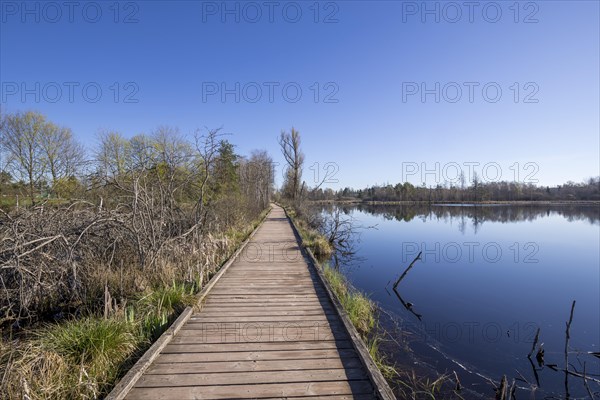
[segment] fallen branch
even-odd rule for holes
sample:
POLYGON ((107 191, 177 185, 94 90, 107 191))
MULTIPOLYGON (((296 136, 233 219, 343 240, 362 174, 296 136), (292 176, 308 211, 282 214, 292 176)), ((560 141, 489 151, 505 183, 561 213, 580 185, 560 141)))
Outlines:
POLYGON ((506 376, 504 374, 500 383, 500 386, 496 388, 496 397, 495 395, 496 400, 506 400, 506 393, 508 384, 506 376))
POLYGON ((453 371, 456 382, 455 392, 456 391, 461 391, 462 387, 459 379, 457 374, 455 370, 453 371))
MULTIPOLYGON (((555 364, 547 364, 547 367, 557 372, 564 372, 568 374, 569 375, 581 378, 585 376, 581 373, 580 373, 569 370, 558 368, 559 367, 555 364)), ((587 380, 600 384, 600 379, 596 379, 588 375, 586 377, 587 380)))
POLYGON ((408 272, 413 266, 416 261, 421 259, 421 256, 422 252, 419 252, 419 253, 417 256, 410 264, 403 273, 394 284, 393 287, 395 289, 403 278, 405 277, 408 272))
POLYGON ((591 399, 594 400, 595 398, 591 390, 587 381, 586 372, 586 362, 584 362, 583 365, 583 379, 584 385, 591 399))
POLYGON ((533 343, 532 347, 528 355, 529 359, 533 353, 534 352, 539 339, 540 332, 540 328, 538 327, 533 343))
POLYGON ((512 399, 516 399, 515 393, 516 391, 516 381, 517 380, 513 379, 508 394, 509 394, 509 398, 512 400, 512 399))
MULTIPOLYGON (((536 382, 536 387, 540 387, 540 385, 539 376, 536 368, 531 358, 529 356, 528 358, 528 362, 529 360, 536 382)), ((531 388, 532 387, 534 386, 530 384, 531 388)), ((528 381, 527 383, 529 383, 528 381)))
POLYGON ((566 328, 565 351, 565 389, 568 399, 569 395, 569 391, 568 382, 569 372, 568 351, 570 336, 570 329, 573 318, 574 310, 576 302, 574 299, 571 307, 569 320, 566 324, 566 328))
POLYGON ((408 303, 404 301, 396 289, 395 287, 393 290, 395 294, 404 307, 410 312, 417 317, 417 318, 420 322, 422 319, 422 314, 418 314, 413 308, 413 304, 412 303, 408 303))

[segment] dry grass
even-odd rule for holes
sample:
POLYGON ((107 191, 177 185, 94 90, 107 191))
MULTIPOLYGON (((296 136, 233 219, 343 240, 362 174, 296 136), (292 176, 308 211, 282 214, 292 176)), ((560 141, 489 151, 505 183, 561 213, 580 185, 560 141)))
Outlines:
POLYGON ((138 281, 144 274, 132 268, 100 268, 91 271, 87 279, 99 279, 96 283, 86 287, 87 303, 79 309, 87 317, 73 318, 54 324, 47 324, 21 331, 17 338, 0 338, 0 399, 94 399, 104 397, 119 378, 185 307, 195 305, 197 299, 195 295, 263 218, 266 210, 254 221, 224 234, 207 236, 203 244, 192 252, 188 252, 184 241, 181 248, 167 259, 160 259, 157 275, 138 281), (202 273, 189 279, 187 267, 197 267, 202 273), (98 300, 110 287, 108 304, 103 304, 98 300))
POLYGON ((32 333, 33 339, 2 342, 2 354, 0 358, 0 373, 2 377, 3 397, 8 398, 50 399, 69 398, 97 398, 106 392, 118 377, 127 360, 135 354, 144 339, 138 332, 135 325, 122 318, 116 319, 85 318, 81 320, 73 320, 65 323, 47 326, 32 333))

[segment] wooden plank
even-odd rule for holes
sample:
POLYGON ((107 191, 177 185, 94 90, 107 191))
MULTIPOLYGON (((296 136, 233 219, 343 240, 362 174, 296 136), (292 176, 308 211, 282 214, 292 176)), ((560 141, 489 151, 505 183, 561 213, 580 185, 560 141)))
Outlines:
POLYGON ((240 316, 310 316, 327 314, 335 311, 319 310, 296 310, 292 309, 284 310, 277 310, 263 309, 262 311, 254 309, 249 310, 244 310, 240 311, 234 310, 226 310, 220 311, 212 310, 200 313, 203 317, 220 316, 229 316, 231 317, 240 316))
POLYGON ((140 399, 154 400, 165 399, 191 400, 196 399, 220 399, 243 398, 263 399, 272 397, 279 398, 302 396, 337 395, 352 395, 371 394, 373 390, 369 380, 355 381, 348 381, 288 383, 284 385, 280 383, 244 385, 202 386, 149 388, 134 388, 130 393, 129 399, 133 400, 140 399))
MULTIPOLYGON (((325 397, 319 396, 315 396, 305 397, 303 396, 290 398, 296 400, 315 400, 319 399, 332 400, 371 400, 376 399, 376 395, 372 394, 361 394, 339 395, 328 395, 325 397)), ((281 397, 269 397, 267 398, 263 398, 263 400, 281 400, 281 397)))
POLYGON ((250 385, 266 383, 274 383, 305 382, 309 383, 327 381, 360 380, 368 380, 366 373, 360 368, 354 369, 330 369, 314 370, 278 371, 274 373, 270 371, 223 373, 204 373, 149 375, 145 375, 139 379, 135 386, 136 388, 149 387, 170 387, 193 386, 238 385, 250 385))
POLYGON ((284 315, 295 315, 290 313, 296 313, 296 315, 301 315, 304 313, 311 313, 330 314, 335 313, 335 309, 331 306, 323 307, 319 305, 299 306, 286 306, 272 303, 271 305, 267 304, 252 306, 229 307, 207 306, 209 307, 203 306, 202 311, 198 316, 202 315, 205 316, 231 316, 234 314, 247 314, 272 315, 268 313, 283 313, 289 313, 284 315))
POLYGON ((306 294, 302 294, 282 293, 277 295, 253 292, 249 293, 236 294, 226 293, 211 293, 210 298, 214 300, 215 299, 245 299, 250 300, 250 299, 270 301, 268 300, 273 299, 289 299, 298 300, 305 299, 309 300, 320 299, 326 300, 327 298, 325 294, 317 296, 314 293, 310 295, 306 294))
POLYGON ((251 301, 253 302, 243 301, 233 302, 227 300, 219 302, 213 301, 207 301, 202 305, 203 309, 210 307, 216 307, 222 309, 245 307, 245 308, 258 307, 292 307, 302 309, 300 308, 325 307, 331 307, 331 304, 326 303, 316 300, 311 300, 299 302, 293 301, 251 301))
MULTIPOLYGON (((218 323, 204 322, 208 317, 200 315, 190 318, 187 325, 194 329, 203 329, 207 331, 218 332, 228 332, 234 329, 284 329, 288 329, 302 327, 313 328, 317 327, 324 328, 330 328, 343 329, 343 324, 337 318, 331 317, 324 322, 315 322, 304 319, 304 315, 295 315, 296 320, 290 321, 282 321, 278 319, 283 316, 274 316, 268 317, 271 321, 262 323, 245 323, 238 320, 236 316, 231 317, 232 322, 218 322, 218 323)), ((321 312, 320 317, 327 316, 321 312)), ((216 318, 219 316, 213 316, 210 318, 216 318)), ((183 329, 188 329, 187 326, 183 329)))
MULTIPOLYGON (((217 309, 227 312, 227 310, 234 310, 239 308, 248 309, 263 309, 263 308, 276 310, 277 309, 306 310, 322 307, 325 309, 333 307, 329 304, 322 304, 318 301, 302 302, 268 302, 264 301, 258 302, 226 302, 217 303, 213 302, 207 302, 202 305, 202 310, 217 309)), ((200 316, 200 312, 194 316, 200 316)))
POLYGON ((314 316, 279 316, 275 317, 261 316, 228 317, 220 317, 216 316, 208 317, 195 317, 193 322, 216 323, 237 323, 235 322, 244 323, 279 323, 284 322, 291 323, 306 322, 314 324, 315 323, 325 323, 330 321, 330 316, 326 315, 318 315, 314 316))
POLYGON ((244 372, 249 371, 280 371, 289 370, 322 369, 359 368, 363 365, 357 357, 347 358, 349 359, 334 358, 316 359, 278 360, 238 361, 204 362, 195 363, 191 362, 185 363, 161 363, 153 364, 145 373, 149 375, 172 374, 176 373, 183 374, 187 373, 224 372, 230 373, 238 371, 244 372))
POLYGON ((349 338, 344 329, 334 330, 324 327, 293 327, 289 329, 244 329, 216 332, 193 328, 187 329, 182 329, 180 332, 181 337, 194 337, 202 343, 217 343, 270 342, 277 342, 281 341, 288 342, 329 340, 338 339, 340 340, 349 338))
POLYGON ((303 350, 260 351, 227 352, 224 348, 224 352, 204 353, 163 354, 156 359, 154 363, 173 363, 227 361, 275 360, 319 359, 328 358, 337 359, 347 357, 356 357, 356 353, 354 349, 348 350, 327 349, 323 350, 313 350, 309 351, 303 350))
POLYGON ((213 304, 205 303, 202 307, 202 313, 220 312, 224 312, 239 311, 237 312, 254 311, 264 309, 268 311, 291 311, 320 310, 334 309, 331 304, 322 304, 319 302, 315 302, 311 304, 292 304, 270 303, 243 303, 235 305, 233 304, 213 304))
POLYGON ((220 287, 215 290, 215 294, 234 295, 254 294, 273 295, 306 294, 304 295, 325 294, 327 292, 320 288, 308 287, 274 287, 270 288, 264 287, 248 287, 230 288, 220 287))
POLYGON ((279 342, 241 343, 235 343, 229 344, 225 347, 220 344, 207 344, 199 343, 195 338, 178 338, 181 340, 173 341, 163 349, 162 354, 187 353, 210 352, 217 352, 225 350, 230 352, 243 351, 306 350, 345 349, 352 349, 352 343, 347 340, 335 340, 279 342))

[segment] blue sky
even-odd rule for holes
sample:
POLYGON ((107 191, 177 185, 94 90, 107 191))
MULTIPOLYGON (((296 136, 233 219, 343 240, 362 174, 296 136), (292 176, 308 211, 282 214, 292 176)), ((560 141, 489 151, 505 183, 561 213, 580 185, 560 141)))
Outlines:
POLYGON ((455 179, 457 164, 468 176, 469 166, 486 180, 501 179, 538 182, 549 186, 600 174, 599 1, 473 2, 472 10, 462 2, 349 1, 243 2, 160 1, 78 2, 71 9, 62 2, 1 1, 0 6, 0 104, 5 111, 36 109, 58 123, 71 127, 82 142, 92 149, 99 129, 112 129, 129 136, 165 125, 176 126, 189 135, 197 128, 223 127, 241 155, 264 148, 281 164, 277 140, 280 131, 294 126, 301 132, 306 160, 304 178, 313 185, 316 162, 322 179, 326 163, 334 174, 325 185, 334 188, 403 181, 432 184, 455 179))

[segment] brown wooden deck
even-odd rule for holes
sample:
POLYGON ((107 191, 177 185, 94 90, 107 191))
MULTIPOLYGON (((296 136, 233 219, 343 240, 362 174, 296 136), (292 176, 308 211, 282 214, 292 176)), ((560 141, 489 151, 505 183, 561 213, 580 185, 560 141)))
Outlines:
POLYGON ((205 297, 201 311, 191 314, 148 364, 125 392, 118 388, 108 398, 145 399, 177 399, 290 398, 301 399, 327 396, 331 399, 353 398, 368 399, 382 397, 367 366, 356 347, 356 335, 349 330, 318 273, 301 251, 293 229, 282 208, 274 205, 272 211, 235 260, 219 278, 205 297))

